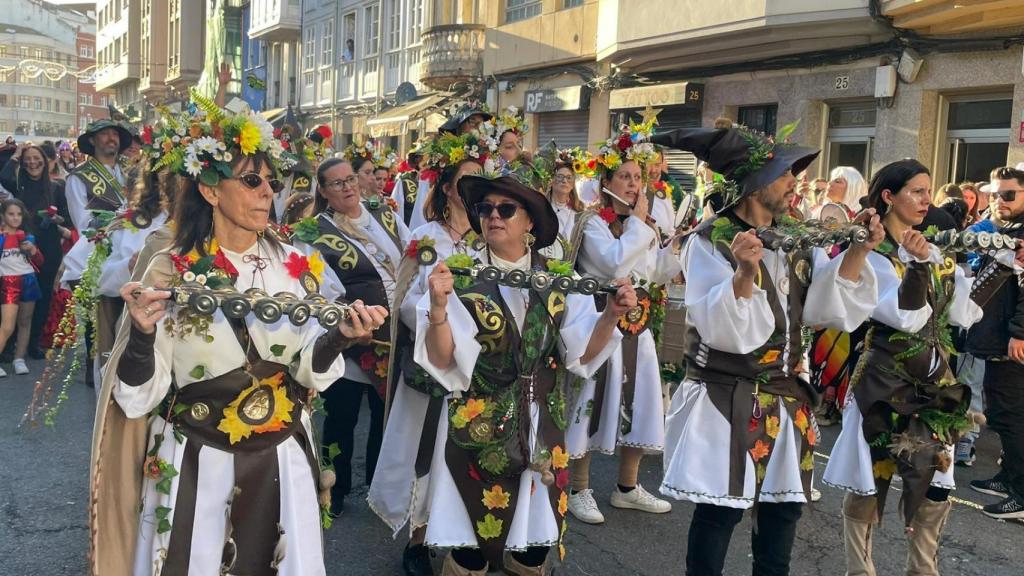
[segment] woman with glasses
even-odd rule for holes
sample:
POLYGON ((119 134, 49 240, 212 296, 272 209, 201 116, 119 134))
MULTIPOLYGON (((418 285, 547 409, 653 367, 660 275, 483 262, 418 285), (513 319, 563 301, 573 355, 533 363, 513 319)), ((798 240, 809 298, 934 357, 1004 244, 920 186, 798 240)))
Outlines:
MULTIPOLYGON (((870 318, 862 352, 851 377, 843 411, 842 429, 824 474, 824 482, 848 491, 843 505, 847 573, 852 574, 875 574, 871 553, 873 526, 880 522, 892 478, 897 474, 902 478, 901 515, 906 523, 908 544, 907 574, 937 574, 938 543, 950 510, 949 492, 953 489, 953 448, 962 432, 970 428, 970 388, 956 380, 948 365, 952 344, 949 326, 970 327, 983 315, 971 291, 971 281, 949 255, 944 254, 915 228, 925 219, 931 202, 931 179, 928 169, 916 160, 906 159, 884 166, 872 179, 868 202, 881 215, 887 238, 867 257, 878 281, 878 303, 870 318)), ((1014 251, 1005 250, 1003 263, 1013 266, 1014 251)))
MULTIPOLYGON (((589 485, 590 452, 595 451, 612 454, 619 448, 618 486, 611 493, 611 506, 655 513, 669 513, 671 505, 644 490, 637 480, 639 464, 645 450, 661 451, 664 443, 664 409, 660 371, 652 325, 661 303, 661 286, 682 271, 671 248, 661 248, 658 233, 650 221, 648 200, 643 181, 647 163, 658 160, 653 144, 634 142, 632 130, 626 128, 603 145, 596 161, 601 178, 603 207, 584 216, 575 226, 581 227, 577 269, 606 281, 620 277, 631 277, 637 289, 639 305, 620 318, 618 326, 623 336, 621 348, 597 374, 594 381, 588 381, 570 406, 569 448, 572 459, 572 494, 569 499, 569 509, 583 522, 597 524, 604 521, 589 485)), ((598 296, 598 309, 603 307, 602 298, 598 296)))
POLYGON ((471 225, 466 207, 458 194, 458 184, 463 177, 479 175, 486 165, 493 167, 496 145, 491 138, 472 132, 459 136, 445 135, 435 138, 423 153, 428 163, 420 174, 431 174, 435 181, 426 198, 424 209, 427 222, 414 230, 398 272, 399 282, 396 298, 400 312, 392 317, 392 338, 395 350, 389 374, 388 414, 381 455, 368 496, 369 505, 396 535, 407 522, 410 526, 410 541, 403 553, 403 569, 406 576, 432 575, 429 552, 423 541, 429 514, 429 466, 434 446, 428 439, 435 437, 442 417, 443 397, 432 394, 426 373, 413 362, 413 345, 417 323, 415 306, 428 290, 428 278, 437 263, 457 254, 473 261, 483 246, 483 240, 471 225), (475 158, 472 154, 474 146, 479 152, 475 158))
POLYGON ((185 178, 176 207, 174 236, 170 249, 154 257, 141 282, 128 282, 121 290, 130 322, 116 369, 107 371, 117 408, 129 419, 149 419, 148 434, 105 443, 100 432, 93 466, 90 557, 92 574, 325 574, 317 490, 326 490, 330 475, 321 475, 306 405, 311 390, 323 391, 344 373, 341 350, 368 337, 386 319, 386 309, 354 301, 350 316, 336 328, 326 329, 314 321, 298 326, 285 317, 270 323, 251 315, 231 320, 218 309, 208 315, 170 303, 171 290, 186 285, 304 295, 317 289, 319 266, 267 233, 276 176, 285 161, 266 121, 252 112, 234 115, 207 101, 198 103, 204 114, 177 118, 153 131, 147 155, 157 169, 166 167, 185 178), (171 126, 192 126, 195 138, 186 143, 171 126))
MULTIPOLYGON (((445 561, 442 576, 484 575, 490 568, 521 576, 539 576, 550 573, 546 560, 555 544, 564 557, 562 538, 565 534, 569 459, 565 444, 565 388, 557 374, 559 366, 586 378, 612 353, 621 337, 615 329, 617 317, 636 304, 635 291, 622 279, 602 315, 596 313, 591 298, 530 287, 514 287, 481 278, 455 277, 446 263, 438 264, 429 276, 429 291, 417 303, 414 359, 433 380, 433 389, 445 398, 429 468, 431 487, 428 495, 431 517, 425 535, 427 546, 453 549, 445 561)), ((458 185, 461 198, 471 208, 473 229, 484 236, 486 247, 479 254, 480 262, 508 273, 526 274, 540 270, 571 273, 536 252, 556 240, 558 221, 544 196, 508 175, 491 180, 480 176, 464 176, 458 185)))
POLYGON ((574 165, 582 165, 581 151, 577 150, 557 150, 551 162, 553 166, 553 173, 550 184, 547 188, 547 196, 559 221, 559 230, 557 242, 543 252, 546 256, 573 261, 576 253, 573 247, 572 241, 576 223, 579 217, 584 211, 585 207, 576 190, 576 180, 577 176, 574 165))
MULTIPOLYGON (((296 235, 319 251, 344 288, 345 298, 390 310, 394 303, 398 266, 409 237, 409 231, 385 203, 372 207, 362 198, 360 180, 350 162, 333 157, 321 163, 317 171, 318 189, 315 226, 298 228, 296 235)), ((372 483, 383 436, 384 406, 389 359, 391 354, 389 325, 382 325, 369 339, 345 349, 346 375, 323 394, 327 414, 323 427, 323 445, 328 446, 337 443, 340 452, 333 460, 338 480, 332 490, 331 511, 335 516, 342 512, 345 498, 352 489, 352 460, 354 449, 354 432, 365 393, 371 411, 370 428, 366 448, 366 486, 372 483)))

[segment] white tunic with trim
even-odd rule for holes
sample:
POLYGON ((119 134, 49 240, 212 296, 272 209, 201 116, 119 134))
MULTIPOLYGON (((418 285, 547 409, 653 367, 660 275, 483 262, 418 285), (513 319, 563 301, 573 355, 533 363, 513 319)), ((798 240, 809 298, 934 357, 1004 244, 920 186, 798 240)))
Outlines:
MULTIPOLYGON (((753 459, 747 453, 743 494, 729 494, 731 423, 714 405, 709 396, 706 383, 687 377, 674 394, 666 421, 666 445, 661 493, 676 499, 735 508, 750 508, 754 504, 756 476, 753 459)), ((767 342, 775 330, 775 320, 765 291, 755 285, 752 298, 735 298, 733 287, 734 268, 704 237, 694 235, 688 242, 681 257, 686 278, 687 322, 695 326, 703 343, 710 348, 733 354, 750 354, 767 342)), ((822 250, 814 249, 812 282, 807 289, 802 321, 806 325, 851 331, 867 319, 877 300, 875 273, 866 266, 858 282, 851 282, 837 275, 845 253, 830 261, 822 250)), ((760 502, 806 502, 799 468, 801 435, 795 430, 787 410, 780 410, 780 424, 759 496, 760 502)), ((788 264, 784 252, 764 250, 763 260, 780 299, 784 302, 788 291, 788 264)), ((788 358, 799 350, 801 343, 786 341, 782 365, 788 366, 788 358)), ((789 323, 788 307, 783 305, 789 323)), ((811 414, 811 426, 817 426, 811 414)))
MULTIPOLYGON (((623 435, 620 430, 622 385, 625 366, 620 348, 609 360, 600 426, 592 437, 588 434, 595 390, 594 381, 585 382, 578 396, 570 406, 567 448, 571 458, 580 458, 590 451, 613 454, 617 446, 637 447, 660 451, 664 445, 664 404, 662 396, 661 377, 654 338, 648 329, 639 335, 635 388, 631 430, 623 435)), ((586 221, 577 263, 582 273, 596 277, 604 283, 620 278, 633 277, 664 285, 680 272, 679 261, 669 248, 659 249, 655 231, 638 218, 631 216, 625 220, 622 236, 616 239, 603 219, 595 215, 586 221)))
MULTIPOLYGON (((191 334, 183 339, 166 331, 162 320, 158 325, 154 347, 155 371, 150 380, 136 387, 119 381, 112 392, 128 418, 144 417, 161 404, 174 382, 178 387, 203 386, 203 381, 222 375, 243 365, 246 357, 227 319, 217 309, 209 328, 213 344, 191 334), (203 366, 201 379, 194 378, 196 366, 203 366)), ((280 576, 301 576, 325 574, 317 489, 305 452, 293 436, 276 447, 280 478, 280 522, 287 536, 287 552, 279 571, 280 576)), ((234 487, 233 454, 205 445, 200 451, 195 518, 193 522, 189 569, 191 574, 218 574, 224 545, 226 504, 234 487)), ((302 327, 292 325, 286 317, 273 324, 263 324, 250 315, 246 321, 255 348, 261 357, 286 364, 297 354, 299 359, 291 364, 290 374, 302 385, 321 392, 344 374, 344 362, 341 356, 322 374, 312 370, 312 352, 315 340, 326 331, 313 320, 302 327), (273 356, 272 346, 285 346, 280 356, 273 356)), ((146 478, 142 491, 141 511, 133 574, 151 576, 168 548, 171 532, 158 533, 157 506, 171 507, 168 519, 173 527, 179 476, 172 478, 169 496, 156 491, 156 480, 146 478)), ((244 253, 224 252, 239 273, 235 286, 241 291, 255 286, 271 294, 281 291, 304 294, 301 283, 287 274, 284 262, 288 254, 299 252, 290 246, 283 246, 283 258, 263 243, 258 255, 270 260, 266 269, 253 275, 254 265, 243 260, 244 255, 257 253, 256 244, 244 253)), ((148 450, 152 449, 157 433, 164 436, 158 455, 180 471, 188 439, 177 440, 171 428, 161 416, 151 418, 148 450)), ((302 424, 309 432, 310 421, 306 411, 301 411, 302 424)))
MULTIPOLYGON (((477 547, 477 535, 445 460, 445 445, 448 439, 448 417, 440 420, 431 467, 429 507, 432 512, 426 533, 426 543, 433 547, 477 547)), ((417 305, 417 332, 414 359, 449 392, 460 393, 470 389, 471 379, 481 347, 476 339, 477 325, 454 292, 449 297, 447 310, 455 345, 453 364, 445 370, 436 366, 428 360, 425 336, 428 326, 427 313, 430 307, 430 294, 424 294, 417 305)), ((507 539, 506 549, 523 550, 530 546, 550 546, 558 542, 560 527, 552 511, 546 485, 542 484, 540 473, 527 469, 520 476, 517 505, 507 539)), ((613 353, 622 337, 616 333, 598 355, 584 366, 580 363, 599 317, 591 298, 578 295, 568 295, 558 341, 562 360, 568 370, 582 377, 588 377, 613 353)), ((525 319, 528 290, 499 286, 500 293, 521 331, 525 319)), ((532 429, 530 433, 531 461, 536 444, 541 407, 535 402, 530 405, 532 429)), ((495 257, 493 264, 504 269, 529 269, 530 258, 528 254, 516 263, 503 262, 495 257)), ((441 412, 447 415, 447 407, 441 412)))
MULTIPOLYGON (((833 449, 823 477, 826 484, 860 495, 872 495, 876 493, 876 488, 870 448, 863 435, 863 417, 857 405, 851 384, 847 392, 842 419, 842 430, 833 449)), ((915 333, 921 330, 932 316, 932 306, 927 303, 921 308, 911 311, 899 309, 899 289, 902 282, 889 258, 873 251, 869 256, 868 263, 873 268, 878 279, 879 303, 870 318, 906 333, 915 333)), ((949 310, 949 320, 952 325, 967 328, 982 318, 983 311, 970 297, 973 278, 966 277, 961 267, 957 266, 955 270, 955 284, 954 295, 949 310)), ((936 470, 930 485, 941 488, 955 489, 954 466, 950 466, 946 472, 936 470)), ((905 264, 914 261, 941 264, 943 258, 937 247, 933 246, 931 257, 926 261, 917 260, 900 246, 898 255, 905 264)), ((954 446, 947 445, 947 451, 952 462, 954 446)), ((1011 263, 1013 259, 1013 251, 1003 250, 1011 263)))

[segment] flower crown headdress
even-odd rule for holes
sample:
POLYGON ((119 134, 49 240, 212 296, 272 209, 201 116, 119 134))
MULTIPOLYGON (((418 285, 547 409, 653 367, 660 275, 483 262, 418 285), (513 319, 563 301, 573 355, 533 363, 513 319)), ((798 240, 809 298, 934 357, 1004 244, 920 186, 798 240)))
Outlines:
POLYGON ((493 156, 497 150, 497 144, 493 137, 488 134, 477 131, 472 131, 467 133, 459 135, 448 133, 441 134, 432 140, 423 152, 428 157, 427 175, 420 177, 428 177, 432 179, 450 166, 454 166, 466 159, 476 160, 483 166, 485 174, 495 172, 496 166, 493 156))
POLYGON ((362 144, 355 144, 354 142, 345 147, 343 151, 343 157, 350 162, 358 158, 364 158, 369 159, 375 166, 378 161, 377 142, 372 139, 368 139, 362 144))
POLYGON ((385 147, 379 155, 374 165, 378 168, 390 169, 399 163, 399 155, 390 147, 385 147))
POLYGON ((503 134, 509 131, 519 135, 523 135, 529 131, 529 127, 525 120, 524 116, 516 106, 509 106, 491 120, 494 126, 493 134, 496 138, 500 139, 503 134))
POLYGON ((654 144, 647 141, 653 133, 653 127, 657 120, 652 119, 641 123, 631 122, 627 125, 621 126, 619 132, 611 138, 600 144, 599 151, 595 159, 595 168, 603 175, 611 175, 623 162, 632 160, 644 167, 658 158, 658 153, 654 144))
POLYGON ((166 168, 175 173, 187 176, 209 186, 216 186, 222 178, 230 178, 234 175, 231 163, 236 154, 247 156, 261 151, 268 156, 275 171, 287 169, 295 164, 295 158, 284 150, 280 141, 274 137, 274 129, 264 118, 248 109, 235 113, 223 109, 193 89, 191 94, 193 105, 185 113, 175 115, 165 108, 160 109, 161 117, 157 125, 145 125, 140 137, 152 172, 166 168))
POLYGON ((597 161, 591 152, 578 146, 570 149, 562 149, 558 151, 558 156, 555 163, 556 168, 564 166, 569 168, 577 175, 589 178, 593 178, 596 174, 597 166, 597 161))

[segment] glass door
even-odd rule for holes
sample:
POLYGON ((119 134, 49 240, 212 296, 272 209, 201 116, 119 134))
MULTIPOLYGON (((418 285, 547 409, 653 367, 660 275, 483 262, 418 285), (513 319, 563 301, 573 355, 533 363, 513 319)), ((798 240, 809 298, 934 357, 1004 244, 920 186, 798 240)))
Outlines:
POLYGON ((971 99, 958 99, 949 101, 946 140, 947 163, 945 172, 946 182, 959 183, 965 181, 977 182, 988 180, 991 170, 1006 165, 1011 121, 1012 99, 994 97, 986 99, 976 97, 971 99))
POLYGON ((947 174, 947 182, 959 183, 965 181, 976 182, 988 181, 992 169, 1006 165, 1008 143, 1004 138, 1002 142, 984 138, 949 138, 947 144, 949 151, 949 168, 947 174))

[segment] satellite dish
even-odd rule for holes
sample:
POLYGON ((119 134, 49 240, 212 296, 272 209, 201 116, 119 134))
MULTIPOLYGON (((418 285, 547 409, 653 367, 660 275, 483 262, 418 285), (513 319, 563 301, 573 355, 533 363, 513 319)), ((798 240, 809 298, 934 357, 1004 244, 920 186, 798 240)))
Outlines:
POLYGON ((401 105, 417 98, 418 96, 415 86, 409 82, 403 82, 396 88, 396 104, 401 105))
POLYGON ((695 202, 693 194, 684 194, 682 198, 675 217, 674 225, 676 229, 683 228, 683 229, 687 228, 694 217, 696 212, 694 204, 695 202))

